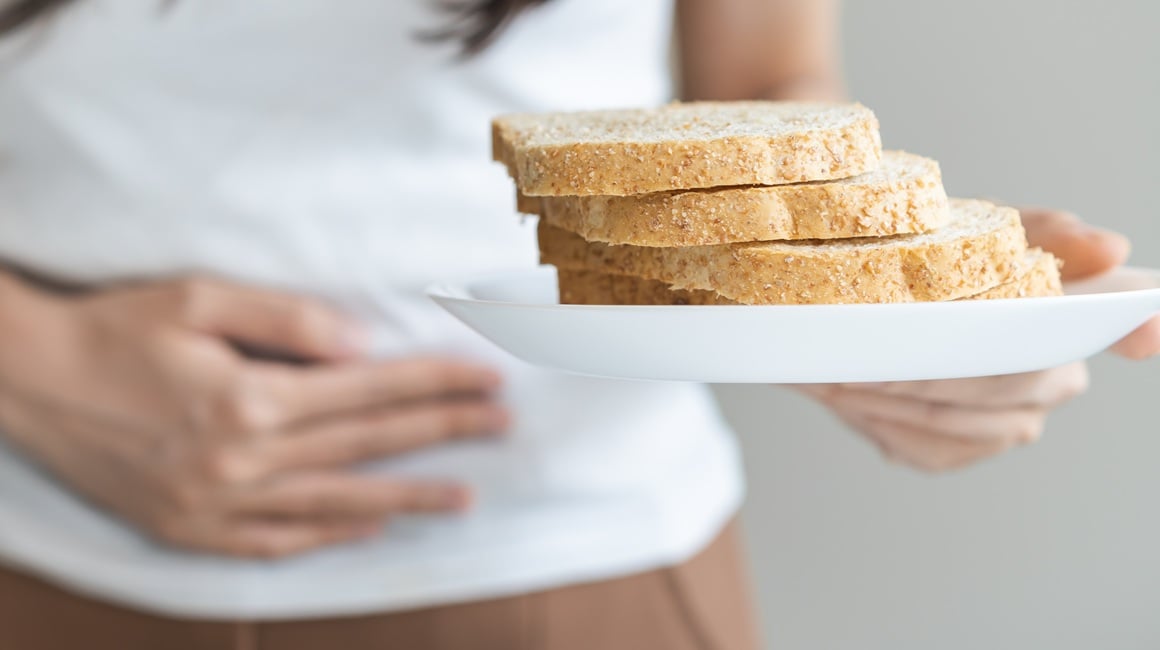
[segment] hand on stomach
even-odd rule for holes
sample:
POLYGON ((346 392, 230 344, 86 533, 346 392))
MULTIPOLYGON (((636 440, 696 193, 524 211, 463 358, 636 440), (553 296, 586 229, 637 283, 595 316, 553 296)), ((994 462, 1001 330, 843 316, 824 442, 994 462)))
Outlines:
POLYGON ((118 288, 68 298, 42 293, 0 275, 20 304, 19 319, 0 359, 0 431, 70 488, 156 538, 184 548, 240 556, 279 557, 375 534, 393 514, 455 512, 469 505, 470 492, 457 482, 407 480, 365 476, 351 470, 354 464, 463 438, 491 436, 505 430, 509 417, 494 397, 501 379, 492 369, 450 358, 414 357, 372 362, 364 357, 358 328, 323 304, 302 298, 205 279, 189 279, 118 288))

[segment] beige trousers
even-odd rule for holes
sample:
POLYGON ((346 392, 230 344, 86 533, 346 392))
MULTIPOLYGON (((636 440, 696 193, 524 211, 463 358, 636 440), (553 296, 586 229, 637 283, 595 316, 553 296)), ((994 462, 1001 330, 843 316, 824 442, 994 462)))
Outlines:
POLYGON ((75 595, 30 576, 0 569, 0 648, 7 650, 404 650, 478 649, 483 650, 642 650, 755 650, 759 647, 737 527, 731 523, 708 548, 685 564, 616 579, 493 600, 376 615, 344 618, 273 622, 191 621, 154 616, 75 595))

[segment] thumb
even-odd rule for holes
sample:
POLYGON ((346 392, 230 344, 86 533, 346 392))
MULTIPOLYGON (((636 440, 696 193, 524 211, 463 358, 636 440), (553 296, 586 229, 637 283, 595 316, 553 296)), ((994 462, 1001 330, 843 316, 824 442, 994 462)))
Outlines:
POLYGON ((249 351, 266 356, 283 357, 290 360, 339 361, 361 356, 366 346, 364 331, 343 315, 319 301, 292 295, 201 278, 182 282, 178 287, 182 318, 186 326, 204 333, 219 336, 241 345, 249 351))
POLYGON ((1130 241, 1119 233, 1090 226, 1070 213, 1049 209, 1032 208, 1020 210, 1029 245, 1040 247, 1052 253, 1064 262, 1062 274, 1064 280, 1076 279, 1099 274, 1123 264, 1130 251, 1130 241))

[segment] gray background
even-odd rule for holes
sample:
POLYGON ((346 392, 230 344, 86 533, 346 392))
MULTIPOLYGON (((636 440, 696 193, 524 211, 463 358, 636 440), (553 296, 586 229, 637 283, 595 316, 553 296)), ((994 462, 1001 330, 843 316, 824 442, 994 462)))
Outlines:
MULTIPOLYGON (((1160 360, 1141 365, 1106 357, 1093 361, 1093 390, 1054 416, 1041 443, 961 472, 932 477, 887 464, 871 448, 805 399, 768 387, 721 387, 722 402, 744 441, 751 487, 745 518, 767 638, 777 648, 940 649, 1015 648, 1160 649, 1160 424, 1157 416, 1160 360)), ((1160 267, 1160 233, 1153 184, 1158 179, 1160 147, 1160 3, 1141 0, 1066 2, 1054 0, 847 0, 844 19, 846 72, 852 95, 878 112, 886 145, 937 157, 952 195, 997 197, 1015 203, 1066 207, 1095 222, 1129 233, 1135 244, 1134 263, 1160 267)))

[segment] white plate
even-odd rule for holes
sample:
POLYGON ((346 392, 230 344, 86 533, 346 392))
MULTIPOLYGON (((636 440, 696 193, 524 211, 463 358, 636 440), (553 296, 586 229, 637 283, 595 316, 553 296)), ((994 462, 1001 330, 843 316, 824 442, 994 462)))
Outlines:
POLYGON ((874 305, 717 306, 595 306, 558 304, 555 268, 545 266, 432 286, 427 293, 456 317, 510 353, 534 365, 587 375, 620 378, 728 383, 878 382, 996 375, 1043 369, 1093 356, 1160 312, 1160 270, 1122 269, 1102 277, 1068 286, 1068 297, 874 305))

